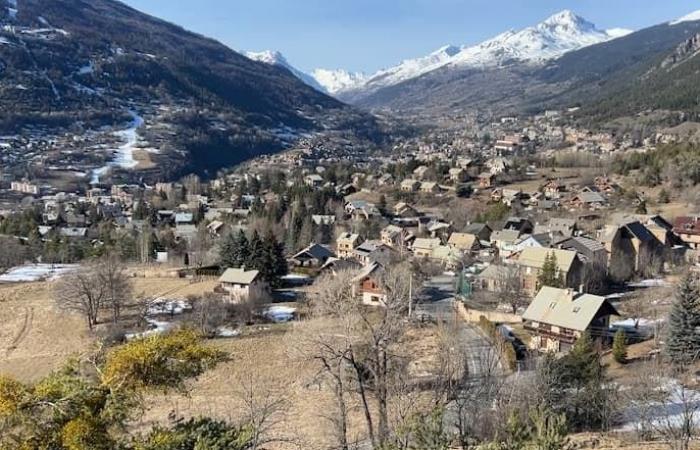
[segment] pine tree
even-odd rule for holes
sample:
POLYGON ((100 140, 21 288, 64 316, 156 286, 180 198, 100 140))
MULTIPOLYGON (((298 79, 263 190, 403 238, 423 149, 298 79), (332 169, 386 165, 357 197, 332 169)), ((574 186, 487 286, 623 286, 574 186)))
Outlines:
POLYGON ((237 263, 238 263, 240 255, 240 250, 238 238, 232 233, 228 233, 221 242, 219 249, 219 254, 222 267, 227 268, 238 267, 237 263))
POLYGON ((627 362, 627 351, 626 336, 624 330, 620 328, 614 335, 612 353, 614 360, 619 363, 623 364, 627 362))
POLYGON ((531 439, 532 447, 541 450, 564 450, 572 448, 567 437, 568 431, 566 417, 565 415, 554 414, 544 408, 540 407, 530 413, 530 420, 532 423, 532 437, 531 439))
POLYGON ((236 257, 234 260, 234 267, 239 268, 249 264, 250 250, 250 244, 246 235, 243 230, 239 230, 238 234, 236 238, 236 246, 237 250, 236 257))
POLYGON ((274 236, 268 236, 263 244, 263 252, 259 262, 259 266, 257 268, 260 272, 261 277, 272 287, 279 287, 280 280, 276 272, 274 250, 276 241, 274 236))
POLYGON ((254 231, 249 244, 249 253, 245 264, 248 269, 262 270, 265 263, 265 246, 257 231, 258 230, 254 231))
POLYGON ((276 240, 275 239, 273 247, 274 262, 275 268, 274 272, 275 272, 277 276, 282 277, 288 274, 288 263, 287 263, 285 247, 283 243, 276 240))
POLYGON ((674 364, 687 364, 695 361, 700 353, 700 311, 700 292, 697 281, 693 275, 689 274, 681 280, 677 288, 674 302, 669 316, 668 331, 665 352, 674 364))
POLYGON ((558 264, 556 256, 552 251, 545 256, 545 259, 543 265, 537 278, 537 283, 539 288, 546 286, 558 288, 562 288, 566 285, 563 277, 558 268, 558 264))
POLYGON ((576 342, 570 352, 561 358, 544 359, 545 366, 539 372, 540 379, 538 383, 546 390, 542 392, 545 407, 557 414, 564 413, 568 422, 575 430, 592 429, 607 425, 615 399, 615 391, 606 380, 604 367, 601 363, 600 356, 593 341, 588 333, 584 333, 576 342))

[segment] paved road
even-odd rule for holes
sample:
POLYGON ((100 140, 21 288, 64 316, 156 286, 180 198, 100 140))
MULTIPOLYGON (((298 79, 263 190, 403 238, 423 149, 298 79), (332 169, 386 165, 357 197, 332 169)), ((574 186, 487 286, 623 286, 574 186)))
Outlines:
POLYGON ((476 326, 460 319, 456 313, 454 306, 455 299, 454 294, 455 277, 446 276, 436 276, 425 283, 423 292, 415 311, 417 317, 426 316, 436 321, 444 324, 450 329, 454 329, 459 338, 458 342, 465 348, 468 360, 469 372, 474 378, 500 371, 500 362, 497 354, 490 343, 476 326))

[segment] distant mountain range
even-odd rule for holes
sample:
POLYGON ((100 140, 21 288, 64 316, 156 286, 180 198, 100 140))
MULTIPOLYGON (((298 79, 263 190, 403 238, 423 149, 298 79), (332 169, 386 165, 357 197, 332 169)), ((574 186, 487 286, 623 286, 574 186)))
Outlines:
MULTIPOLYGON (((496 67, 517 62, 521 63, 538 64, 558 57, 568 52, 629 34, 631 30, 615 29, 606 31, 598 30, 594 25, 570 11, 565 10, 548 18, 540 24, 517 31, 511 30, 479 44, 471 46, 459 46, 447 45, 424 57, 406 60, 395 66, 381 70, 372 75, 336 70, 317 69, 310 75, 299 76, 303 79, 314 78, 309 84, 317 88, 321 86, 323 91, 347 100, 367 95, 386 87, 392 86, 444 67, 457 68, 483 68, 496 67)), ((270 63, 279 64, 273 59, 269 59, 270 63)), ((294 73, 301 73, 295 69, 294 73)))
POLYGON ((0 110, 0 135, 20 133, 41 133, 49 138, 67 132, 88 134, 103 127, 120 127, 131 121, 130 110, 138 111, 147 122, 143 130, 160 147, 156 169, 171 175, 193 171, 212 174, 217 170, 264 152, 273 152, 289 146, 296 138, 309 134, 332 131, 353 133, 367 129, 367 137, 376 132, 372 116, 359 112, 300 81, 289 69, 253 61, 215 41, 140 12, 114 0, 0 0, 0 110))
POLYGON ((591 23, 567 10, 554 15, 534 26, 518 31, 508 31, 475 46, 446 46, 424 57, 408 60, 372 75, 356 74, 340 71, 316 70, 312 75, 316 85, 343 101, 365 108, 399 110, 411 113, 452 113, 480 109, 505 112, 536 112, 544 109, 578 105, 583 107, 580 113, 601 119, 658 108, 691 112, 699 111, 700 87, 697 76, 700 56, 695 51, 700 31, 700 10, 681 18, 633 32, 625 29, 599 30, 591 23))

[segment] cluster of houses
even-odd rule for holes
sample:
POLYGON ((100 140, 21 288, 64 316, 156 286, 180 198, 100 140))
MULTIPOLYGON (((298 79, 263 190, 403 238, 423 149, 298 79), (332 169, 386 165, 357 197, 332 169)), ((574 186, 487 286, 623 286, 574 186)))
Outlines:
MULTIPOLYGON (((213 236, 218 236, 224 231, 226 218, 234 214, 236 210, 226 205, 220 205, 204 195, 185 193, 182 185, 174 183, 159 183, 154 186, 134 185, 113 185, 110 189, 96 188, 88 189, 84 194, 65 192, 42 195, 37 191, 34 196, 25 198, 22 208, 32 207, 37 213, 37 231, 42 239, 49 239, 54 235, 66 238, 87 240, 98 246, 102 231, 98 225, 102 223, 109 223, 115 230, 141 232, 149 226, 162 232, 171 231, 175 241, 189 242, 194 239, 198 232, 198 222, 205 221, 208 232, 213 236), (181 199, 177 206, 167 209, 152 209, 152 199, 164 196, 181 199)), ((2 212, 2 216, 9 217, 18 211, 11 209, 2 212)), ((167 261, 167 252, 160 252, 158 262, 167 261)), ((23 189, 27 186, 14 186, 23 189)))
POLYGON ((658 215, 634 214, 609 214, 606 223, 594 232, 583 232, 575 218, 552 218, 543 223, 534 223, 527 217, 509 217, 495 230, 485 223, 472 223, 460 230, 453 230, 452 225, 432 219, 425 221, 414 207, 405 203, 397 203, 391 223, 382 229, 380 239, 366 240, 360 234, 346 232, 337 236, 335 252, 325 261, 315 260, 319 267, 337 267, 340 261, 351 262, 362 271, 356 288, 366 304, 381 304, 383 296, 375 275, 396 255, 435 262, 449 269, 467 271, 474 290, 481 290, 497 294, 515 278, 522 294, 532 300, 523 317, 527 329, 536 334, 530 345, 541 350, 565 351, 584 331, 602 333, 615 309, 603 296, 595 295, 605 291, 610 281, 623 283, 637 277, 653 276, 669 265, 686 260, 697 260, 696 250, 700 244, 700 217, 681 217, 672 222, 658 215), (539 277, 548 261, 555 261, 557 278, 561 281, 561 288, 539 286, 539 277))

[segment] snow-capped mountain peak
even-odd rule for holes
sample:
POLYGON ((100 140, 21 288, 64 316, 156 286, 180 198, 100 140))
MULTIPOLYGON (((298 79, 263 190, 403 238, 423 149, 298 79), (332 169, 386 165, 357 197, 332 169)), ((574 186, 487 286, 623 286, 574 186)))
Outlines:
POLYGON ((260 52, 245 52, 245 56, 255 61, 262 62, 267 64, 274 65, 289 66, 289 64, 284 56, 278 51, 265 50, 260 52))
POLYGON ((539 28, 555 28, 559 27, 564 29, 587 30, 595 30, 595 25, 574 13, 572 10, 564 10, 551 16, 538 25, 539 28))
POLYGON ((361 78, 349 83, 335 83, 330 87, 326 81, 327 71, 315 71, 314 76, 328 92, 336 94, 357 91, 371 92, 415 78, 437 69, 453 67, 481 68, 494 67, 515 63, 540 64, 545 61, 559 57, 565 53, 622 36, 631 31, 619 29, 607 31, 597 29, 595 25, 569 10, 564 10, 549 17, 539 24, 519 30, 509 30, 477 45, 457 47, 450 45, 443 47, 424 57, 405 60, 395 66, 381 70, 371 76, 367 77, 365 82, 358 84, 361 78), (318 77, 317 73, 324 76, 324 80, 318 77))
POLYGON ((618 37, 618 35, 610 35, 606 31, 598 30, 595 25, 570 11, 565 10, 550 17, 538 24, 519 31, 509 31, 476 46, 466 47, 457 55, 453 59, 450 64, 456 66, 465 66, 480 67, 497 66, 514 62, 537 63, 556 58, 568 52, 618 37))
POLYGON ((333 94, 353 90, 358 88, 364 85, 368 77, 363 72, 349 72, 344 70, 317 69, 313 71, 312 76, 318 84, 322 86, 326 92, 333 94))
POLYGON ((264 50, 265 51, 256 52, 248 51, 244 53, 246 57, 252 60, 267 64, 285 68, 306 84, 321 92, 328 93, 322 85, 318 83, 314 77, 298 69, 289 63, 282 53, 278 51, 264 50))

